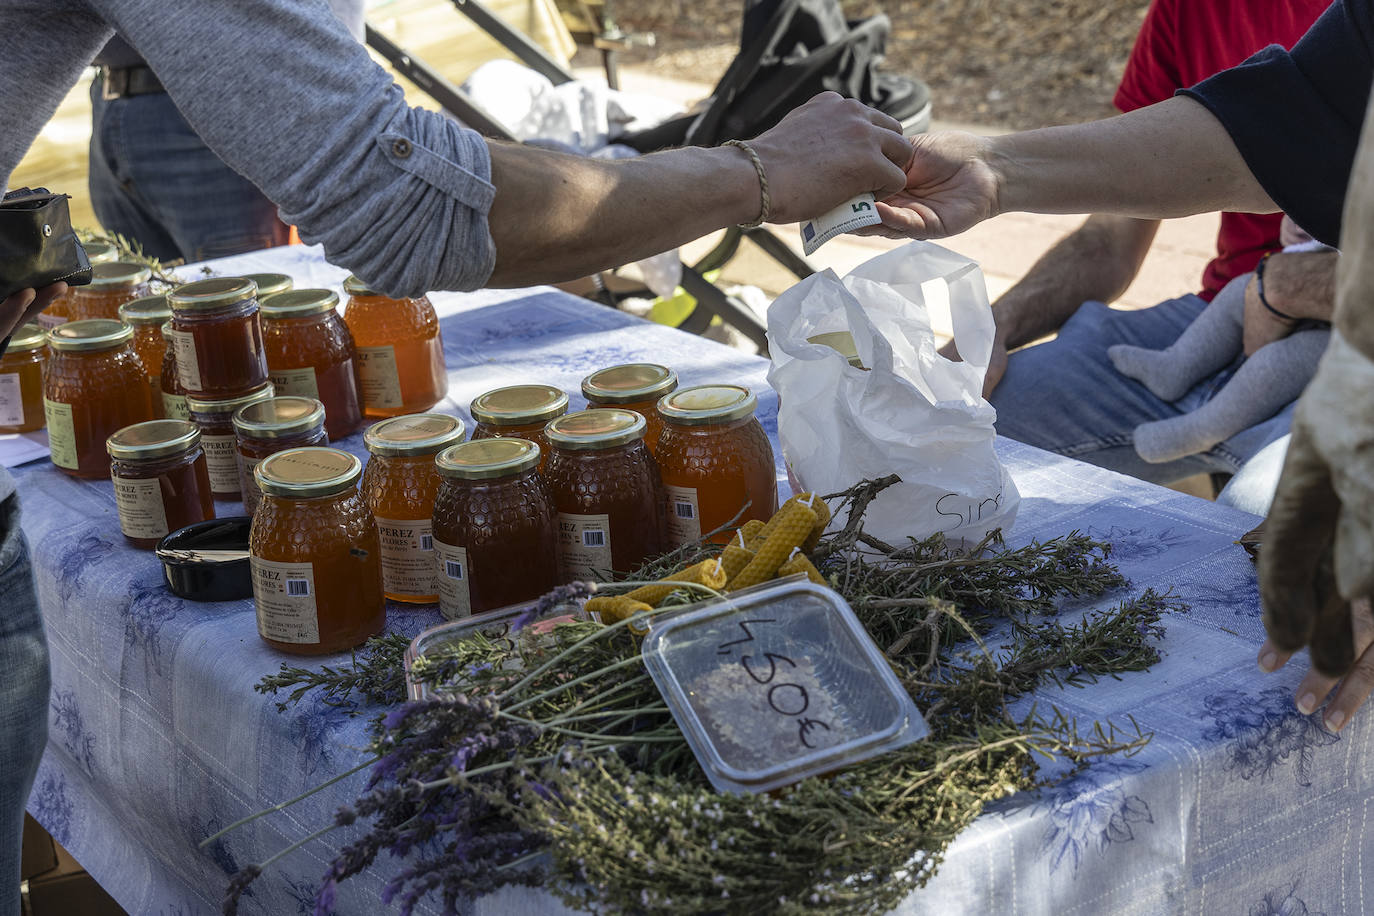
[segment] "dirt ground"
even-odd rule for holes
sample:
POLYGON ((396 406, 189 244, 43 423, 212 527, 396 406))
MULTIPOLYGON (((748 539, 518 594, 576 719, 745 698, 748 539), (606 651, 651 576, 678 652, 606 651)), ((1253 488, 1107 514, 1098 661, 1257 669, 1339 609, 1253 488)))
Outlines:
MULTIPOLYGON (((932 87, 934 116, 940 120, 1010 128, 1028 128, 1079 121, 1115 113, 1110 100, 1149 2, 1145 0, 840 0, 848 18, 855 19, 884 12, 892 22, 884 69, 921 78, 932 87)), ((622 29, 655 34, 655 48, 631 52, 624 60, 666 74, 697 73, 702 81, 716 81, 738 49, 742 0, 614 0, 614 11, 622 29)))

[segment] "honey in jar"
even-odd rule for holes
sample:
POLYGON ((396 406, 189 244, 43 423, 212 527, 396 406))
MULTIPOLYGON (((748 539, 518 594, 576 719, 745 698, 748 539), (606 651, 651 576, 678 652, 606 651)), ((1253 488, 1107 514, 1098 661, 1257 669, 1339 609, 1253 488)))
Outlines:
POLYGON ((521 438, 499 438, 472 441, 448 448, 435 459, 442 482, 434 504, 433 526, 440 608, 445 618, 454 619, 538 598, 559 585, 558 528, 551 492, 538 470, 540 462, 539 445, 521 438))
POLYGON ((238 460, 237 437, 233 421, 234 413, 241 408, 274 398, 274 387, 268 381, 245 394, 224 398, 207 399, 188 395, 186 399, 191 420, 201 429, 201 443, 206 455, 212 491, 216 499, 237 500, 242 499, 238 460))
POLYGON ((294 286, 294 281, 289 275, 278 273, 256 273, 244 275, 244 279, 252 280, 257 288, 257 293, 260 304, 265 297, 292 290, 294 286))
POLYGON ((132 300, 148 295, 151 272, 147 267, 129 262, 113 261, 94 265, 90 283, 73 289, 71 298, 66 306, 67 316, 70 321, 93 319, 117 319, 119 306, 132 300))
POLYGON ((164 418, 161 383, 163 358, 168 348, 167 338, 163 335, 162 326, 171 318, 171 310, 163 293, 133 300, 120 306, 118 311, 120 319, 134 329, 133 346, 147 376, 155 414, 164 418))
POLYGON ((433 307, 426 297, 414 299, 392 299, 373 290, 359 278, 350 275, 345 281, 344 290, 350 296, 343 316, 356 344, 360 393, 365 417, 385 417, 427 411, 447 394, 448 382, 438 319, 433 307))
POLYGON ((614 366, 599 370, 584 378, 581 383, 581 390, 590 407, 609 407, 632 410, 646 419, 645 444, 651 453, 655 453, 662 423, 655 407, 660 398, 676 390, 679 379, 674 371, 662 365, 645 363, 635 363, 614 366))
POLYGON ((242 277, 201 280, 180 286, 167 296, 173 312, 171 328, 179 382, 186 395, 207 398, 239 394, 265 383, 268 376, 255 284, 242 277))
POLYGON ((205 455, 200 446, 200 429, 188 421, 159 419, 128 426, 111 435, 105 444, 111 460, 111 475, 121 530, 133 546, 146 549, 154 548, 162 537, 187 525, 215 517, 205 455))
MULTIPOLYGON (((42 329, 47 330, 70 319, 70 304, 78 287, 71 287, 64 294, 51 302, 48 306, 35 320, 42 329)), ((102 238, 90 241, 82 241, 82 247, 86 252, 89 263, 93 266, 118 260, 119 254, 114 244, 102 238)))
POLYGON ((351 334, 337 311, 338 297, 332 291, 321 289, 301 289, 265 296, 261 301, 262 327, 270 378, 279 395, 291 395, 316 399, 325 405, 327 431, 331 441, 339 441, 357 430, 363 419, 358 390, 356 348, 351 334))
POLYGON ((355 487, 361 472, 361 461, 346 452, 326 447, 308 447, 275 453, 259 463, 254 472, 263 496, 250 530, 250 560, 259 634, 271 647, 294 654, 327 654, 355 647, 383 629, 385 618, 377 524, 355 487))
POLYGON ((658 468, 643 442, 645 419, 632 411, 600 408, 565 415, 549 423, 544 432, 552 451, 543 472, 552 493, 558 515, 560 567, 562 579, 604 579, 612 571, 629 572, 644 560, 664 552, 664 493, 658 468))
POLYGON ((300 447, 325 445, 329 442, 325 427, 325 410, 321 402, 312 398, 281 395, 242 406, 231 416, 236 437, 237 463, 241 495, 246 515, 254 514, 261 497, 253 473, 257 463, 274 453, 300 447))
POLYGON ((361 491, 379 526, 385 597, 406 603, 432 603, 439 600, 432 535, 432 515, 440 481, 434 455, 464 439, 464 422, 453 416, 432 413, 401 416, 379 422, 368 429, 363 436, 370 455, 361 483, 361 491))
MULTIPOLYGON (((738 518, 737 525, 751 519, 768 520, 778 508, 774 455, 766 434, 754 415, 757 398, 744 386, 712 385, 684 389, 661 398, 657 409, 665 422, 656 455, 666 493, 669 548, 692 542, 738 518)), ((724 531, 711 539, 724 544, 732 533, 724 531)))
POLYGON ((132 347, 133 329, 119 320, 93 319, 62 323, 47 333, 51 355, 44 377, 44 409, 52 460, 58 468, 75 477, 104 479, 110 475, 110 466, 105 444, 109 436, 127 426, 154 419, 149 389, 141 362, 132 347))
POLYGON ((162 417, 189 420, 190 414, 186 402, 185 392, 181 387, 177 371, 170 324, 166 323, 160 329, 166 344, 161 368, 159 389, 162 417))
POLYGON ((14 331, 8 346, 0 360, 0 433, 7 434, 25 432, 41 429, 45 423, 43 401, 44 367, 47 360, 47 337, 42 328, 35 324, 25 324, 14 331))
POLYGON ((562 390, 546 385, 522 385, 501 388, 484 393, 471 402, 469 410, 477 424, 471 436, 475 440, 480 439, 510 437, 528 439, 541 447, 541 470, 548 457, 548 448, 543 429, 550 420, 566 415, 570 399, 562 390))

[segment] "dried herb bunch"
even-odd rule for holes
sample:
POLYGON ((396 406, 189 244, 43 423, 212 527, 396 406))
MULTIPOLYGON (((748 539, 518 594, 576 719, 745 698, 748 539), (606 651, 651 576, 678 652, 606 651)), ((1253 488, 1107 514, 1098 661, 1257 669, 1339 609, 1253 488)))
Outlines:
POLYGON ((151 282, 154 292, 166 292, 186 282, 169 271, 168 268, 182 262, 178 261, 173 264, 164 265, 161 261, 145 253, 140 243, 119 233, 93 230, 88 228, 76 228, 78 238, 83 242, 102 241, 113 245, 118 253, 120 261, 139 264, 148 268, 151 273, 151 282))
MULTIPOLYGON (((854 609, 928 719, 930 737, 827 777, 809 779, 770 795, 726 795, 711 789, 645 670, 627 620, 606 627, 593 621, 515 630, 507 639, 472 637, 448 652, 426 657, 418 675, 437 689, 430 699, 393 705, 375 724, 366 794, 310 838, 361 819, 367 834, 340 851, 325 878, 316 912, 328 912, 338 884, 387 850, 404 863, 383 894, 405 913, 431 893, 451 913, 466 900, 507 883, 542 883, 573 905, 610 912, 668 909, 684 913, 766 911, 868 913, 890 909, 933 875, 949 842, 991 801, 1038 784, 1037 752, 1081 763, 1099 755, 1135 752, 1149 735, 1095 725, 1087 735, 1056 711, 1012 715, 1009 704, 1047 679, 1079 685, 1155 663, 1161 616, 1182 606, 1151 591, 1067 625, 1049 616, 1066 599, 1098 598, 1127 584, 1108 560, 1109 547, 1076 534, 1010 550, 995 536, 968 553, 950 552, 939 537, 897 547, 863 534, 862 512, 890 480, 866 483, 830 499, 849 513, 844 527, 822 540, 812 558, 854 609)), ((394 699, 404 648, 395 640, 373 640, 351 666, 320 672, 287 667, 259 689, 324 690, 332 703, 394 699)), ((634 572, 638 581, 710 556, 716 548, 697 543, 634 572)), ((542 599, 541 611, 613 586, 573 583, 542 599)), ((247 884, 286 850, 236 876, 225 905, 230 913, 247 884)))

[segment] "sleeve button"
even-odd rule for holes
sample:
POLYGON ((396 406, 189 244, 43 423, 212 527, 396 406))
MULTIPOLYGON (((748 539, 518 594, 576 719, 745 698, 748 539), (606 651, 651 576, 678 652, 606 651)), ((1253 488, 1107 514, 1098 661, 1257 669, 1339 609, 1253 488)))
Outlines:
POLYGON ((392 146, 392 153, 399 158, 406 158, 410 156, 412 151, 412 145, 408 140, 401 138, 393 141, 392 146))

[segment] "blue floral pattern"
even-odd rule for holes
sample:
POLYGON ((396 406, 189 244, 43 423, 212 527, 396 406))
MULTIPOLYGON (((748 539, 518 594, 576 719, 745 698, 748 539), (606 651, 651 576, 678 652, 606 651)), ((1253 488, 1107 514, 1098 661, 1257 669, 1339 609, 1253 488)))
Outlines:
POLYGON ((114 543, 94 532, 104 530, 93 528, 84 535, 76 539, 56 554, 57 562, 54 573, 62 600, 67 602, 83 594, 83 581, 87 567, 108 556, 113 550, 114 543))
POLYGON ((59 737, 63 747, 78 761, 87 774, 94 774, 94 757, 95 735, 87 731, 74 691, 54 689, 51 696, 51 731, 59 737))
POLYGON ((150 666, 157 675, 164 675, 161 643, 158 637, 163 627, 175 617, 182 604, 158 579, 156 584, 148 585, 133 584, 130 591, 130 599, 125 612, 125 643, 132 648, 141 648, 145 669, 150 666))
POLYGON ((1204 608, 1220 613, 1255 618, 1261 615, 1258 579, 1253 572, 1233 578, 1194 583, 1184 597, 1195 609, 1204 608))
POLYGON ((1071 863, 1075 878, 1085 853, 1093 848, 1103 855, 1113 843, 1124 843, 1135 839, 1135 831, 1140 824, 1154 823, 1148 804, 1138 796, 1125 794, 1123 775, 1143 770, 1147 765, 1133 760, 1109 760, 1092 765, 1045 793, 1046 798, 1036 806, 1047 808, 1049 823, 1040 843, 1041 854, 1047 856, 1050 872, 1054 873, 1066 862, 1071 863))
POLYGON ((69 844, 73 835, 73 820, 75 809, 68 795, 65 777, 59 773, 55 775, 45 775, 33 792, 29 800, 29 809, 33 815, 58 842, 64 846, 69 844))
POLYGON ((1295 763, 1295 780, 1299 786, 1310 787, 1316 749, 1341 741, 1340 735, 1328 731, 1322 723, 1320 712, 1304 717, 1294 706, 1288 688, 1277 686, 1263 689, 1253 695, 1237 689, 1222 690, 1204 697, 1202 712, 1214 723, 1203 731, 1202 737, 1209 741, 1226 743, 1225 771, 1241 779, 1267 781, 1291 757, 1295 763))
POLYGON ((1326 916, 1325 913, 1310 910, 1305 902, 1296 895, 1300 880, 1295 878, 1290 884, 1267 892, 1259 903, 1252 905, 1248 911, 1248 916, 1326 916))
POLYGON ((1112 548, 1111 559, 1115 561, 1143 560, 1156 558, 1169 551, 1181 548, 1192 540, 1186 535, 1176 532, 1172 527, 1156 531, 1143 527, 1127 527, 1112 525, 1104 530, 1089 525, 1086 532, 1092 538, 1110 543, 1112 548))

